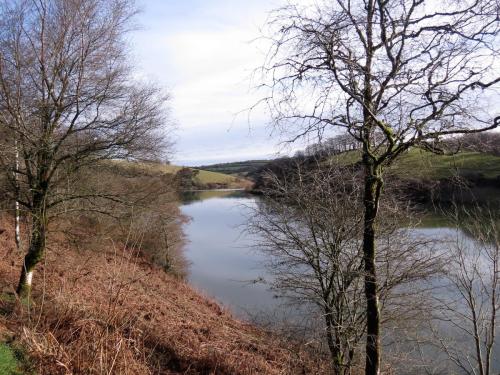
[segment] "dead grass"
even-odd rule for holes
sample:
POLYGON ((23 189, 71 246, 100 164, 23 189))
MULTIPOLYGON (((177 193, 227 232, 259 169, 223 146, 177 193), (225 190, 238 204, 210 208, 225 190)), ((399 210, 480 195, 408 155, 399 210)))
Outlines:
MULTIPOLYGON (((4 313, 0 319, 2 323, 15 333, 17 338, 27 349, 37 374, 239 374, 328 374, 325 362, 314 359, 301 348, 236 319, 214 302, 200 295, 185 283, 166 274, 137 257, 137 250, 111 243, 105 251, 73 251, 66 243, 53 238, 44 264, 38 267, 34 282, 33 303, 28 307, 5 298, 0 303, 0 308, 4 313)), ((12 293, 21 264, 21 256, 16 252, 9 223, 3 218, 0 222, 0 229, 6 229, 0 236, 0 286, 4 293, 12 293)))

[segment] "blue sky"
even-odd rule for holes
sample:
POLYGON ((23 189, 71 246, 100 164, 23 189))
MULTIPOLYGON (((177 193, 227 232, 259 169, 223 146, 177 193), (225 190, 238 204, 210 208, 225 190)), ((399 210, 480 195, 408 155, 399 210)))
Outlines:
POLYGON ((172 96, 171 104, 173 118, 177 121, 176 137, 177 141, 173 162, 184 165, 196 165, 208 163, 274 157, 278 151, 285 152, 279 144, 279 140, 270 136, 269 119, 262 108, 250 113, 245 110, 257 102, 259 95, 253 88, 256 83, 251 81, 251 72, 263 63, 265 48, 262 41, 254 41, 261 35, 259 29, 264 25, 270 11, 281 4, 283 0, 253 0, 249 1, 235 0, 188 0, 184 1, 162 0, 137 0, 142 12, 137 19, 142 29, 134 33, 132 40, 132 51, 141 75, 165 88, 172 96))
MULTIPOLYGON (((247 109, 256 103, 263 94, 253 89, 258 82, 252 82, 250 78, 253 71, 262 65, 267 47, 262 39, 260 30, 265 24, 270 11, 284 4, 287 0, 136 0, 142 11, 138 18, 141 29, 133 34, 131 42, 132 50, 140 75, 164 88, 172 97, 170 104, 172 115, 177 124, 175 152, 171 161, 181 165, 198 165, 211 163, 273 157, 294 151, 280 145, 280 138, 271 137, 270 120, 262 107, 249 113, 247 109)), ((310 3, 316 0, 294 0, 301 3, 310 3)), ((295 149, 302 147, 294 144, 295 149)))

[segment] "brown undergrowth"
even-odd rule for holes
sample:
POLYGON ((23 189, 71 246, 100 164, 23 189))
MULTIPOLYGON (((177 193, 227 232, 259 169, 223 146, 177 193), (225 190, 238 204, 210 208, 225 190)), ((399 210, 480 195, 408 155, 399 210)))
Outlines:
POLYGON ((4 217, 0 223, 4 231, 0 236, 0 284, 2 291, 0 323, 15 333, 15 340, 25 348, 31 360, 33 371, 41 375, 74 374, 327 374, 325 362, 315 360, 300 347, 283 341, 269 333, 233 318, 230 313, 212 301, 197 293, 184 282, 169 275, 137 256, 137 249, 115 244, 102 251, 76 250, 69 247, 67 242, 53 240, 44 262, 37 268, 31 304, 13 300, 13 287, 17 280, 22 257, 15 249, 12 231, 4 217))

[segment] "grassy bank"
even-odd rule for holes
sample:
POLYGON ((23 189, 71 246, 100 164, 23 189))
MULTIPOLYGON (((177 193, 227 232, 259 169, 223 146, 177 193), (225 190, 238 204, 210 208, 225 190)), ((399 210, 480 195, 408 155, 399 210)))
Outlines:
MULTIPOLYGON (((220 188, 243 189, 250 186, 251 182, 243 177, 212 171, 194 168, 187 168, 194 172, 193 183, 197 188, 202 189, 220 188)), ((159 174, 175 175, 186 167, 172 165, 168 165, 156 163, 134 163, 135 167, 139 166, 149 173, 159 174)), ((123 162, 118 162, 124 167, 127 163, 123 162)))
POLYGON ((22 373, 21 364, 17 358, 15 352, 8 344, 4 342, 0 342, 0 374, 5 375, 21 375, 22 373))
POLYGON ((463 176, 482 175, 487 178, 493 179, 500 177, 500 157, 492 155, 475 152, 463 152, 453 155, 438 155, 418 149, 412 149, 396 162, 392 169, 395 173, 401 177, 411 177, 435 179, 443 179, 453 177, 457 175, 463 176))
MULTIPOLYGON (((137 248, 128 244, 109 243, 94 252, 91 248, 75 250, 64 236, 52 236, 50 250, 35 275, 33 298, 29 308, 11 298, 2 298, 0 302, 0 323, 16 334, 16 344, 25 348, 33 368, 38 375, 75 374, 302 374, 327 374, 323 361, 315 360, 300 347, 246 323, 233 318, 229 312, 211 300, 202 296, 183 281, 169 275, 138 256, 137 248)), ((12 296, 21 263, 21 256, 15 249, 10 221, 4 217, 0 222, 0 228, 5 230, 0 236, 0 287, 4 296, 12 296)))
MULTIPOLYGON (((500 177, 500 157, 484 153, 465 151, 450 155, 439 155, 421 149, 413 148, 403 155, 390 167, 390 171, 401 178, 421 178, 437 180, 449 178, 457 176, 466 176, 481 175, 487 178, 492 179, 500 177)), ((360 160, 360 151, 352 151, 332 157, 330 161, 346 165, 353 164, 360 160)))

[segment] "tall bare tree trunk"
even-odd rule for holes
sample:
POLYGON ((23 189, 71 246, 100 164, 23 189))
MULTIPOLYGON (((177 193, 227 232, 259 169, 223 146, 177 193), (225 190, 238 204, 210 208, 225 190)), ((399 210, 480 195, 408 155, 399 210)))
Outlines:
POLYGON ((33 204, 32 231, 28 251, 24 260, 18 285, 16 291, 20 297, 30 297, 32 281, 34 269, 35 267, 44 255, 46 244, 46 237, 48 221, 45 203, 45 198, 44 194, 38 193, 35 198, 33 204))
POLYGON ((326 329, 326 334, 327 342, 330 352, 332 360, 333 367, 333 371, 334 375, 341 375, 344 373, 345 367, 342 354, 340 347, 337 342, 339 336, 334 334, 334 323, 332 320, 332 313, 330 309, 326 307, 325 311, 326 329))
POLYGON ((15 207, 15 241, 18 251, 20 251, 22 246, 21 240, 20 229, 20 205, 18 200, 16 198, 15 207))
POLYGON ((380 371, 381 348, 380 339, 380 313, 378 293, 378 288, 375 258, 376 260, 376 221, 380 195, 383 184, 379 168, 365 161, 365 182, 364 205, 365 211, 364 222, 363 245, 365 280, 365 294, 367 306, 367 326, 365 375, 378 375, 380 371))
POLYGON ((22 246, 21 240, 20 229, 20 205, 19 201, 20 197, 20 188, 18 180, 18 173, 20 164, 19 159, 19 152, 17 140, 15 142, 15 169, 14 174, 15 190, 15 241, 18 251, 20 251, 22 246))

